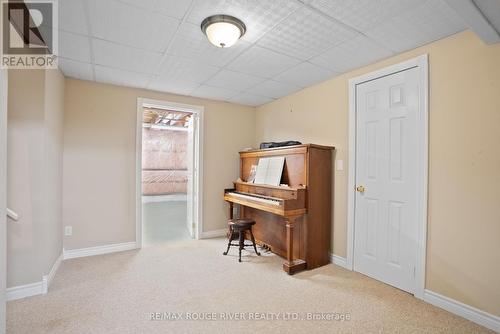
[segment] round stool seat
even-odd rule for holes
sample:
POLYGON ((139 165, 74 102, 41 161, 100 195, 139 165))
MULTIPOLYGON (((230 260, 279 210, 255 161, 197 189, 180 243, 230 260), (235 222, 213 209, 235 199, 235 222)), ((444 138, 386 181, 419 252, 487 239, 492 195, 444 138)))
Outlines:
POLYGON ((254 225, 255 225, 255 221, 251 219, 245 218, 240 218, 236 219, 233 219, 229 221, 229 225, 234 228, 240 229, 249 228, 254 225))

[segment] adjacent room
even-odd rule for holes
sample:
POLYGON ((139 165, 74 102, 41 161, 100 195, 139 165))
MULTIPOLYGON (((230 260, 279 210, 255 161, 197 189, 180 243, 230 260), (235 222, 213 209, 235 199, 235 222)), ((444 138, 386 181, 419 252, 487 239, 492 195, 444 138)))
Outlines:
POLYGON ((188 227, 188 208, 187 204, 188 192, 188 165, 192 165, 193 158, 188 156, 188 140, 191 114, 187 113, 151 108, 143 108, 142 139, 142 209, 143 241, 144 245, 184 239, 191 237, 188 227))
POLYGON ((500 160, 500 0, 1 0, 0 123, 0 334, 158 333, 500 333, 500 160))

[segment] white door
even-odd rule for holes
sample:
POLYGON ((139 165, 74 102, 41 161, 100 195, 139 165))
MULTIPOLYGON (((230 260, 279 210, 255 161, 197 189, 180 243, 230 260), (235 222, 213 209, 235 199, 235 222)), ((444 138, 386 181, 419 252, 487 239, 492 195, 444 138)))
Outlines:
POLYGON ((417 248, 417 216, 418 204, 417 200, 418 128, 419 93, 419 71, 416 67, 356 85, 356 185, 354 243, 354 270, 411 293, 415 293, 415 271, 417 248))
POLYGON ((7 184, 6 186, 7 179, 6 175, 7 161, 7 86, 7 70, 0 70, 0 333, 5 333, 6 309, 6 302, 5 298, 6 286, 6 226, 7 184))

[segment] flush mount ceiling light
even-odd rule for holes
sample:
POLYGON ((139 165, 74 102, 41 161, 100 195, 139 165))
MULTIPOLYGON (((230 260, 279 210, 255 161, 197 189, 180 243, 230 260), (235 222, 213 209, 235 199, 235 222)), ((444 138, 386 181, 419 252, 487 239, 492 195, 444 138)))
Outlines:
POLYGON ((235 17, 227 15, 214 15, 204 19, 201 25, 201 29, 211 43, 216 46, 222 48, 232 47, 246 32, 246 26, 242 21, 235 17))

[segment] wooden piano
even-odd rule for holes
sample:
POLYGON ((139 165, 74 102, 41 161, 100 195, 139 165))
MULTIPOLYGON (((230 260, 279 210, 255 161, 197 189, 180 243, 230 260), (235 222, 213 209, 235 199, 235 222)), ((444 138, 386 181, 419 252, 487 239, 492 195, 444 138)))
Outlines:
POLYGON ((240 179, 234 182, 234 189, 225 189, 224 198, 230 204, 229 216, 233 218, 233 204, 239 205, 239 216, 252 218, 257 222, 253 230, 257 243, 286 259, 283 265, 283 270, 290 274, 306 269, 312 269, 330 263, 331 220, 332 186, 332 147, 309 144, 302 145, 240 152, 240 179), (252 165, 257 165, 260 157, 284 156, 285 160, 281 183, 289 186, 274 186, 245 182, 249 177, 252 165))

